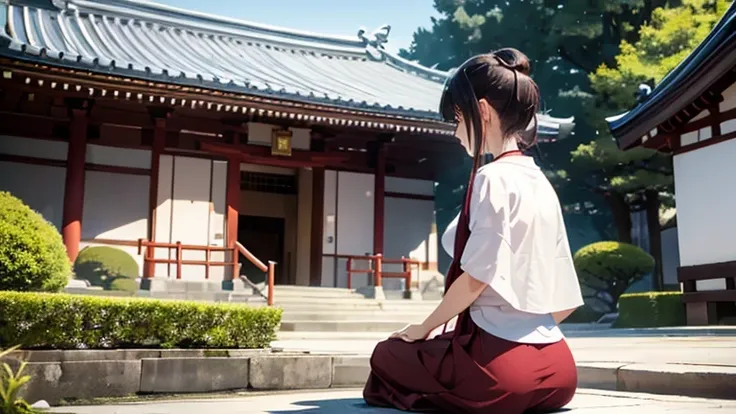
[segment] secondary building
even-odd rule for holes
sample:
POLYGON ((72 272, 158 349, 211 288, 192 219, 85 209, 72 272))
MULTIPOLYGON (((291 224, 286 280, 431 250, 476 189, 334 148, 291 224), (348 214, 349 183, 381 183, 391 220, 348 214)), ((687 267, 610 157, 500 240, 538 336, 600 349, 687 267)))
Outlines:
POLYGON ((672 153, 673 157, 680 264, 677 277, 683 286, 689 324, 720 323, 724 318, 736 316, 736 252, 733 241, 736 230, 736 192, 732 191, 736 166, 733 162, 736 154, 736 4, 732 4, 722 19, 704 41, 645 97, 643 102, 629 112, 608 119, 610 128, 622 150, 642 146, 672 153))

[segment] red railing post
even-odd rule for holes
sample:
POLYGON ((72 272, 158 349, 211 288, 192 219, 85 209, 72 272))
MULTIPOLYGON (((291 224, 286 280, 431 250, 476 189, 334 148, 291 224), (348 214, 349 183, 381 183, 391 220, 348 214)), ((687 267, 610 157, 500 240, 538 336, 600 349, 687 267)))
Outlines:
POLYGON ((381 287, 382 285, 382 254, 378 253, 375 257, 375 268, 374 272, 375 276, 375 287, 381 287))
POLYGON ((406 276, 405 279, 405 285, 406 283, 405 290, 410 292, 411 288, 411 282, 412 278, 411 273, 411 263, 410 259, 406 259, 403 255, 401 259, 402 260, 403 270, 406 276))
POLYGON ((275 272, 275 262, 269 260, 268 264, 268 268, 267 283, 268 288, 267 293, 267 306, 273 306, 274 302, 274 294, 275 272))
POLYGON ((176 241, 176 258, 177 256, 176 263, 177 274, 176 278, 181 280, 182 264, 182 245, 180 241, 176 241))
POLYGON ((209 279, 210 269, 210 247, 206 245, 205 252, 205 256, 206 254, 205 261, 205 279, 207 280, 209 279))
POLYGON ((232 279, 233 281, 237 279, 238 279, 239 275, 239 266, 238 268, 239 260, 239 252, 237 246, 233 247, 231 261, 232 259, 232 279))
POLYGON ((346 263, 347 283, 347 287, 348 289, 352 289, 352 272, 351 274, 352 266, 352 257, 348 257, 346 263))

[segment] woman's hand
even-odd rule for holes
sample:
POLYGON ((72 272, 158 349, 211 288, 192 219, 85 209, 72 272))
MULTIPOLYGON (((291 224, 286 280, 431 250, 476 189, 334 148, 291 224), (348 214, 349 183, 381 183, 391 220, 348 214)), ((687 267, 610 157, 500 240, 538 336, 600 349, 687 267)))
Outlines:
POLYGON ((421 341, 426 339, 431 331, 431 329, 427 329, 424 325, 420 324, 410 324, 400 330, 393 333, 390 337, 392 339, 400 339, 406 342, 411 343, 418 341, 421 341))

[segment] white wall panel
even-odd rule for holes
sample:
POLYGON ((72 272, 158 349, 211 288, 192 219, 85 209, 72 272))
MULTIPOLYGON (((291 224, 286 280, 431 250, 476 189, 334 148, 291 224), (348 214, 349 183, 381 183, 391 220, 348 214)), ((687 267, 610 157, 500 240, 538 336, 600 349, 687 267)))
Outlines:
MULTIPOLYGON (((734 249, 733 237, 736 232, 736 222, 733 218, 736 207, 736 192, 723 190, 733 187, 733 178, 736 174, 736 164, 732 162, 736 156, 736 140, 730 140, 674 156, 675 188, 677 200, 678 228, 678 240, 680 256, 680 264, 684 266, 715 263, 736 260, 736 249, 734 249)), ((725 280, 697 281, 698 290, 725 289, 725 280)))
POLYGON ((82 240, 105 239, 135 241, 141 238, 147 238, 148 233, 149 197, 149 188, 150 180, 149 176, 116 174, 107 172, 85 171, 85 186, 82 225, 82 240))
POLYGON ((0 135, 0 153, 21 156, 58 160, 66 160, 68 144, 62 141, 56 141, 40 139, 24 138, 10 136, 0 135))
POLYGON ((8 162, 0 162, 0 190, 9 192, 20 199, 31 208, 39 213, 60 230, 63 217, 63 205, 66 169, 62 167, 57 167, 8 162))
POLYGON ((151 150, 146 150, 114 147, 97 145, 93 144, 88 144, 86 150, 86 162, 93 164, 115 166, 146 169, 149 169, 151 165, 151 150))
MULTIPOLYGON (((210 197, 211 168, 212 164, 211 160, 176 156, 174 162, 173 196, 171 242, 179 242, 183 244, 203 246, 208 244, 209 234, 209 219, 211 206, 210 197)), ((203 266, 183 266, 181 279, 202 279, 203 266)), ((181 257, 185 260, 205 260, 205 252, 189 251, 184 251, 181 257)))

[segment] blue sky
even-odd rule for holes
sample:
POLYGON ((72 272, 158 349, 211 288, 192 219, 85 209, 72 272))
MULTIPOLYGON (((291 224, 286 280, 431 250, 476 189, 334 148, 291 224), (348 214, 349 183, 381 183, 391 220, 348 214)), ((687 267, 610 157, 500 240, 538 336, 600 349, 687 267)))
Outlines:
POLYGON ((408 47, 411 42, 413 33, 419 26, 430 27, 430 17, 436 15, 432 0, 209 0, 152 0, 162 4, 260 23, 327 34, 350 36, 355 35, 360 27, 365 27, 369 33, 383 24, 390 24, 392 28, 387 49, 396 52, 400 48, 408 47))

